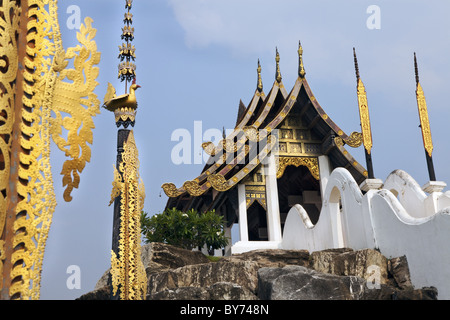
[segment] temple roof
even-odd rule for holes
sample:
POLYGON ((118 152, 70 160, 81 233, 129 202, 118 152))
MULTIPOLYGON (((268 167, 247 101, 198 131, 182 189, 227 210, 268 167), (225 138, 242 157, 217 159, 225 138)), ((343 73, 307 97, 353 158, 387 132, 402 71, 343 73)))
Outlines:
MULTIPOLYGON (((303 50, 299 44, 299 62, 298 77, 293 87, 289 93, 285 90, 279 67, 279 55, 277 49, 276 56, 276 67, 275 80, 267 96, 264 93, 260 73, 261 68, 258 60, 258 78, 257 87, 249 104, 244 110, 241 102, 238 113, 238 119, 235 129, 217 145, 210 142, 203 143, 203 149, 210 157, 202 172, 194 179, 186 181, 180 188, 171 183, 166 183, 161 186, 169 199, 166 207, 177 207, 181 209, 189 209, 196 198, 208 195, 217 199, 217 195, 232 189, 260 166, 270 152, 278 152, 280 136, 278 130, 290 114, 294 114, 305 126, 319 143, 320 149, 305 151, 301 158, 314 157, 327 154, 333 167, 346 167, 358 183, 367 178, 367 170, 354 159, 344 146, 359 147, 362 143, 362 136, 358 131, 348 135, 335 124, 320 105, 313 93, 306 79, 303 63, 303 50)), ((317 173, 309 166, 310 171, 316 179, 320 178, 317 173)), ((214 205, 215 201, 211 201, 210 210, 214 205)))

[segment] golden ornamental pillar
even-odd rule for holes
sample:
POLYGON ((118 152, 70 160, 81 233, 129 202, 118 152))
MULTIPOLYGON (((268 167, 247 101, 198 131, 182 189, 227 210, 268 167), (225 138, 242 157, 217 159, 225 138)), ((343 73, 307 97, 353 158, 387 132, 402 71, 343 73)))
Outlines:
POLYGON ((80 174, 92 155, 88 144, 93 143, 94 116, 99 113, 99 101, 93 91, 98 84, 96 80, 99 73, 98 64, 101 59, 94 40, 96 31, 92 26, 92 19, 86 18, 77 35, 80 45, 67 49, 63 48, 57 13, 57 0, 2 0, 0 4, 0 191, 0 280, 1 286, 0 299, 5 300, 20 299, 24 300, 39 299, 42 266, 45 247, 56 203, 50 161, 50 144, 52 140, 70 159, 65 161, 61 170, 65 201, 72 201, 72 190, 80 185, 80 174), (73 67, 69 68, 69 61, 73 61, 73 67))
POLYGON ((109 83, 104 100, 104 108, 114 113, 116 126, 119 128, 117 138, 117 152, 116 165, 114 169, 114 178, 110 204, 114 203, 113 216, 113 227, 111 257, 111 268, 109 282, 112 300, 145 300, 147 283, 146 273, 141 258, 141 237, 140 216, 143 209, 145 196, 144 186, 139 176, 139 169, 138 150, 135 143, 133 130, 128 129, 129 126, 134 127, 137 108, 136 90, 140 88, 136 83, 135 47, 131 44, 134 38, 133 16, 131 12, 132 6, 132 0, 125 0, 125 11, 121 38, 124 42, 119 47, 119 53, 118 78, 125 83, 125 94, 116 97, 116 89, 109 83), (128 82, 132 83, 127 94, 128 82))

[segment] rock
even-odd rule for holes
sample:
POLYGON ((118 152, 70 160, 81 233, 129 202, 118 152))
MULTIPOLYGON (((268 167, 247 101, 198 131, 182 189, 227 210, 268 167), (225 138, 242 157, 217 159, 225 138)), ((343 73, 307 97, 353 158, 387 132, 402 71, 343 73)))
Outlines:
POLYGON ((266 250, 255 250, 227 257, 222 258, 223 261, 253 261, 258 263, 262 267, 283 267, 287 265, 299 265, 307 267, 309 265, 310 253, 306 250, 293 250, 271 249, 266 250))
POLYGON ((354 251, 350 249, 343 249, 339 250, 325 250, 311 253, 311 262, 310 267, 317 271, 336 275, 349 276, 356 276, 365 279, 371 279, 375 276, 379 279, 379 283, 386 284, 388 280, 388 260, 379 251, 371 249, 366 249, 354 251))
POLYGON ((202 252, 189 250, 166 244, 158 243, 150 243, 142 246, 141 252, 142 261, 146 270, 147 274, 181 267, 189 265, 208 263, 208 259, 202 252))
MULTIPOLYGON (((152 300, 257 300, 256 295, 247 289, 234 283, 226 282, 217 282, 206 288, 196 287, 182 287, 174 289, 166 289, 160 292, 155 293, 151 297, 152 300)), ((150 299, 149 295, 148 299, 150 299)))
POLYGON ((230 282, 240 286, 251 292, 255 293, 257 288, 257 270, 260 268, 256 262, 244 261, 236 262, 219 262, 203 264, 191 265, 151 274, 149 275, 148 290, 148 298, 152 299, 153 295, 166 289, 174 290, 183 287, 208 287, 219 282, 230 282))
POLYGON ((323 273, 300 266, 287 266, 282 268, 261 268, 258 272, 258 297, 262 300, 391 300, 395 299, 400 300, 433 300, 437 299, 437 290, 434 288, 429 288, 402 290, 385 284, 381 284, 376 287, 368 286, 367 281, 363 278, 355 276, 340 276, 332 274, 323 273))
POLYGON ((438 296, 438 292, 436 288, 434 287, 426 287, 419 289, 415 289, 409 288, 405 290, 399 290, 394 293, 392 298, 395 300, 437 300, 438 296))
MULTIPOLYGON (((148 284, 147 299, 158 300, 239 300, 272 299, 290 300, 294 299, 347 300, 437 300, 438 293, 435 287, 417 289, 413 288, 406 257, 387 259, 379 251, 371 249, 353 250, 348 248, 330 249, 310 253, 305 250, 256 250, 228 257, 222 257, 216 262, 212 262, 201 252, 187 250, 160 243, 152 243, 142 247, 142 259, 147 272, 148 284)), ((84 300, 108 300, 110 295, 107 283, 109 275, 108 270, 98 282, 94 291, 85 294, 77 299, 84 300)))
POLYGON ((406 256, 401 256, 403 257, 393 258, 389 260, 388 267, 389 272, 392 276, 397 286, 402 289, 411 288, 413 287, 411 281, 410 275, 409 268, 406 256))
POLYGON ((102 286, 104 287, 94 289, 94 290, 83 295, 76 299, 77 300, 110 300, 110 288, 107 286, 102 286))
POLYGON ((262 300, 352 300, 359 297, 366 280, 356 277, 344 276, 340 276, 318 272, 301 266, 287 266, 282 268, 261 268, 258 272, 258 297, 262 300))
MULTIPOLYGON (((192 265, 204 263, 208 263, 209 259, 204 254, 199 251, 193 251, 162 243, 149 243, 141 247, 141 258, 145 268, 147 275, 160 271, 164 271, 188 265, 192 265)), ((109 268, 102 276, 96 284, 95 289, 101 288, 107 285, 109 274, 109 268)))

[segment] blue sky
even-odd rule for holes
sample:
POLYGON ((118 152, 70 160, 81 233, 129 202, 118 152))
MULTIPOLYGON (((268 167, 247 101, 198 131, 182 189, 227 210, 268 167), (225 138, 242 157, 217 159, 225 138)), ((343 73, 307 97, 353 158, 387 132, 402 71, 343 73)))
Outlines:
MULTIPOLYGON (((428 177, 416 104, 413 53, 417 53, 420 77, 427 101, 434 147, 433 155, 437 180, 450 181, 450 149, 447 132, 450 115, 449 101, 450 65, 450 4, 443 1, 375 1, 353 0, 332 1, 268 0, 135 0, 132 8, 137 60, 137 82, 143 87, 137 91, 139 106, 134 132, 140 155, 140 173, 146 188, 145 211, 153 214, 163 211, 167 198, 159 186, 170 181, 180 187, 185 180, 191 180, 202 170, 203 164, 174 164, 171 159, 171 151, 178 141, 171 141, 171 135, 176 129, 184 128, 193 133, 194 121, 201 121, 203 132, 210 128, 233 129, 240 98, 247 105, 256 89, 256 61, 261 61, 264 90, 268 94, 275 78, 275 47, 280 53, 280 66, 284 84, 289 93, 297 77, 298 41, 302 42, 306 76, 316 98, 329 115, 347 134, 360 130, 352 49, 356 47, 361 77, 366 87, 372 124, 374 173, 376 177, 384 180, 395 168, 409 172, 421 186, 428 181, 428 177), (366 11, 370 5, 377 5, 380 10, 380 29, 369 29, 366 22, 372 15, 366 11)), ((73 200, 69 203, 64 202, 60 172, 65 156, 55 147, 52 152, 52 165, 58 204, 55 211, 44 258, 40 299, 73 299, 93 289, 97 281, 109 266, 112 234, 112 207, 108 207, 116 155, 117 130, 112 113, 103 109, 96 118, 91 161, 82 173, 80 187, 72 192, 73 200), (72 265, 80 266, 82 288, 69 290, 66 285, 67 268, 72 265)), ((76 45, 76 31, 65 24, 71 15, 66 9, 74 4, 80 8, 81 18, 91 17, 97 30, 96 41, 102 56, 96 93, 102 102, 109 81, 122 95, 124 86, 117 78, 118 53, 125 0, 60 0, 59 5, 59 19, 65 48, 76 45)), ((361 164, 365 164, 363 148, 348 149, 361 164)), ((193 146, 193 152, 199 152, 198 146, 193 146)))

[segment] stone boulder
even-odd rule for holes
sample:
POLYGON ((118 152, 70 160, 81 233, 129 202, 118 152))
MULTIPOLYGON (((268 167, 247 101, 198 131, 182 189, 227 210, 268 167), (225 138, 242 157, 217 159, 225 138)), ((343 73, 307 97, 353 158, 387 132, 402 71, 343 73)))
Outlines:
POLYGON ((310 263, 310 253, 306 250, 293 250, 271 249, 266 250, 255 250, 227 257, 223 257, 220 261, 250 261, 255 262, 261 267, 283 267, 287 265, 298 265, 302 266, 309 267, 310 263))
POLYGON ((237 284, 229 282, 217 282, 207 287, 181 287, 174 289, 165 289, 147 297, 147 299, 156 300, 258 300, 255 294, 249 290, 237 284))
POLYGON ((288 266, 281 268, 260 268, 258 271, 258 298, 262 300, 433 300, 437 299, 437 290, 434 288, 424 288, 416 290, 412 288, 404 290, 384 284, 380 284, 376 286, 369 285, 366 279, 356 276, 351 276, 347 275, 343 276, 327 273, 318 272, 314 270, 300 266, 288 266))
MULTIPOLYGON (((147 299, 158 300, 219 300, 290 299, 377 300, 395 299, 402 300, 420 300, 437 299, 437 290, 433 288, 416 289, 412 286, 406 256, 388 259, 378 251, 372 249, 354 250, 348 248, 324 250, 310 253, 305 250, 256 250, 227 257, 221 257, 215 262, 210 261, 205 255, 198 251, 191 251, 160 243, 152 243, 142 247, 142 258, 148 278, 147 299)), ((79 298, 85 300, 103 300, 110 299, 108 285, 109 269, 97 283, 94 291, 87 293, 79 298)))
POLYGON ((217 283, 225 282, 235 284, 255 294, 257 289, 257 272, 260 266, 256 263, 251 261, 239 261, 235 262, 219 262, 191 265, 156 273, 150 274, 147 288, 148 292, 147 299, 152 299, 157 293, 168 289, 173 291, 179 288, 185 287, 208 288, 217 283))
MULTIPOLYGON (((149 243, 141 247, 141 257, 147 276, 152 273, 169 270, 188 265, 193 265, 197 264, 208 263, 209 259, 204 254, 199 251, 193 251, 162 243, 149 243)), ((99 289, 107 285, 109 274, 109 268, 102 276, 96 284, 95 289, 99 289)))
POLYGON ((342 276, 354 276, 366 279, 372 278, 375 273, 381 284, 386 284, 388 281, 388 259, 382 255, 379 251, 371 249, 356 250, 346 249, 334 249, 312 252, 309 266, 310 268, 319 272, 342 276))

